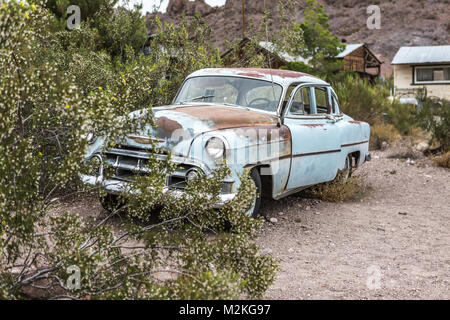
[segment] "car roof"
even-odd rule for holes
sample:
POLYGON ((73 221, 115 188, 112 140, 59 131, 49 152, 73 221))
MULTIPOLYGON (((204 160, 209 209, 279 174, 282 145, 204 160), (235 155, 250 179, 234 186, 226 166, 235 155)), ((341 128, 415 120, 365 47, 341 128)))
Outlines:
POLYGON ((260 68, 208 68, 206 69, 201 69, 190 74, 187 78, 202 76, 234 76, 250 78, 269 81, 280 84, 284 86, 287 86, 293 83, 298 83, 298 82, 319 84, 326 85, 330 84, 310 74, 287 70, 276 69, 260 68))

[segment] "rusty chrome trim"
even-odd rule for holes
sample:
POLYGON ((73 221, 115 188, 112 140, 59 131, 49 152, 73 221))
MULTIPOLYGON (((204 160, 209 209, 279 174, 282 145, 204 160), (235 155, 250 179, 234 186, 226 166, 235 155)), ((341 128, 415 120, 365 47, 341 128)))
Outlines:
POLYGON ((316 155, 330 153, 334 153, 341 152, 341 149, 336 149, 334 150, 330 150, 315 152, 292 155, 292 158, 301 157, 316 155))
MULTIPOLYGON (((139 194, 139 190, 134 190, 130 189, 130 184, 126 181, 116 180, 118 179, 104 180, 103 178, 99 181, 98 177, 87 175, 80 174, 80 177, 84 184, 92 186, 97 186, 102 187, 102 189, 109 193, 114 194, 128 193, 133 194, 139 194)), ((227 202, 232 201, 236 197, 236 193, 225 193, 219 195, 218 202, 213 204, 213 208, 218 209, 223 208, 227 202)), ((169 187, 165 186, 162 191, 163 195, 167 194, 176 198, 181 198, 186 194, 181 190, 173 189, 169 189, 169 187)))
POLYGON ((368 143, 369 141, 370 140, 366 140, 364 141, 358 142, 346 144, 341 145, 341 147, 347 147, 356 145, 368 143))
POLYGON ((289 159, 293 156, 290 154, 287 155, 285 155, 278 157, 276 157, 261 161, 259 161, 256 163, 249 163, 244 166, 244 168, 255 167, 255 166, 266 165, 270 165, 271 162, 279 160, 278 161, 289 159))

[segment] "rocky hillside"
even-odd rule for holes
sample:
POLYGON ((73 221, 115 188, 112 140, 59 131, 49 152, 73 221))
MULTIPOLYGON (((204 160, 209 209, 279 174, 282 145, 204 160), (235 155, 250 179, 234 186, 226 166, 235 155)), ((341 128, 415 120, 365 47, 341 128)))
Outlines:
MULTIPOLYGON (((390 74, 391 70, 390 62, 400 46, 425 45, 437 45, 450 44, 450 0, 319 0, 323 5, 325 10, 329 15, 331 28, 334 34, 347 43, 357 43, 364 42, 384 61, 383 74, 390 74), (366 25, 367 16, 366 9, 370 4, 378 4, 381 9, 381 30, 369 30, 366 25)), ((227 0, 225 5, 220 7, 211 7, 202 0, 170 0, 166 13, 157 14, 163 21, 176 23, 183 12, 188 18, 198 11, 207 23, 213 28, 213 42, 223 51, 225 39, 231 40, 241 36, 241 0, 227 0)), ((246 16, 248 20, 252 19, 257 23, 262 19, 264 9, 277 12, 277 2, 273 0, 265 0, 252 1, 246 0, 246 16)), ((304 0, 299 0, 297 6, 296 19, 299 23, 303 20, 304 0)), ((151 20, 154 14, 147 13, 147 18, 151 20)), ((275 21, 275 28, 279 27, 275 21)))

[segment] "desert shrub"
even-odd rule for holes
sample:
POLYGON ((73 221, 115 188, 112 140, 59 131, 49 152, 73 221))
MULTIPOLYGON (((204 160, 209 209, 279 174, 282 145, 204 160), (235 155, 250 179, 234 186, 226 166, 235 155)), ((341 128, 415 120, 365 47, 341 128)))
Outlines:
POLYGON ((450 101, 445 99, 441 99, 427 98, 423 103, 420 111, 417 116, 417 121, 420 127, 427 131, 431 133, 433 140, 439 144, 444 151, 448 151, 450 148, 450 101))
POLYGON ((353 75, 349 75, 342 81, 335 82, 333 86, 338 96, 341 110, 355 119, 367 122, 372 125, 383 121, 383 113, 387 112, 389 107, 389 102, 387 98, 389 94, 389 90, 379 85, 371 85, 365 80, 353 75))
POLYGON ((385 119, 390 123, 403 135, 410 135, 413 129, 416 125, 416 114, 417 116, 416 106, 407 104, 401 104, 398 100, 394 99, 388 106, 387 114, 385 119))
POLYGON ((449 151, 445 153, 434 157, 432 157, 433 162, 434 162, 439 166, 446 168, 450 168, 450 151, 449 151))
POLYGON ((290 70, 300 72, 311 74, 313 73, 313 69, 309 66, 306 64, 302 62, 289 62, 284 66, 283 66, 279 68, 285 70, 290 70))
MULTIPOLYGON (((78 174, 87 169, 84 160, 88 134, 93 132, 100 139, 111 142, 154 123, 151 108, 153 103, 167 100, 184 72, 207 66, 215 60, 203 46, 187 38, 185 29, 167 25, 164 45, 185 49, 180 57, 187 60, 186 65, 175 69, 177 73, 166 75, 168 57, 136 57, 132 48, 124 46, 124 56, 114 59, 108 51, 96 51, 91 42, 80 50, 80 55, 70 48, 66 61, 62 53, 67 47, 60 44, 61 39, 90 34, 95 38, 96 31, 82 30, 72 35, 49 33, 52 15, 41 6, 12 0, 0 2, 0 123, 0 251, 0 298, 23 298, 31 287, 41 294, 35 297, 84 299, 177 299, 181 298, 218 299, 261 296, 274 279, 276 263, 270 256, 261 256, 254 241, 261 221, 246 216, 244 212, 254 195, 254 187, 245 173, 237 197, 221 211, 211 210, 211 202, 217 199, 223 177, 229 174, 227 167, 219 167, 211 175, 189 185, 184 199, 172 199, 167 194, 167 205, 161 213, 161 222, 149 223, 150 210, 163 195, 155 192, 163 188, 164 175, 174 168, 152 160, 147 164, 153 173, 136 181, 132 186, 142 191, 138 197, 126 197, 127 203, 120 210, 127 210, 131 216, 139 218, 139 223, 126 217, 113 227, 110 222, 119 212, 115 211, 99 222, 89 222, 81 217, 83 212, 52 214, 49 210, 73 191, 77 193, 98 194, 99 190, 80 187, 78 174), (80 271, 80 287, 70 287, 68 279, 74 267, 80 271), (223 221, 230 221, 237 226, 232 234, 224 232, 223 221), (129 111, 143 109, 139 116, 131 116, 129 111), (94 75, 102 70, 108 71, 108 76, 94 75), (77 67, 73 70, 67 69, 66 64, 77 67), (83 78, 83 70, 92 74, 83 78), (84 78, 89 83, 83 86, 84 78)), ((89 23, 80 28, 89 28, 89 23)))
POLYGON ((389 124, 395 127, 396 131, 402 135, 408 135, 412 133, 417 125, 416 116, 417 114, 416 107, 412 105, 402 104, 397 100, 389 98, 390 90, 392 85, 390 80, 379 80, 373 84, 354 75, 347 74, 344 79, 336 80, 333 85, 339 99, 341 110, 353 118, 367 122, 372 126, 379 125, 378 131, 389 129, 384 124, 389 124))
POLYGON ((365 175, 356 175, 350 177, 344 181, 344 180, 339 177, 333 181, 320 184, 315 186, 311 188, 306 192, 325 201, 336 202, 341 202, 359 199, 361 197, 365 194, 368 189, 368 186, 365 180, 365 175))
POLYGON ((387 142, 389 144, 400 139, 401 137, 399 133, 395 127, 391 124, 375 124, 371 126, 370 147, 372 149, 381 149, 383 141, 387 142))

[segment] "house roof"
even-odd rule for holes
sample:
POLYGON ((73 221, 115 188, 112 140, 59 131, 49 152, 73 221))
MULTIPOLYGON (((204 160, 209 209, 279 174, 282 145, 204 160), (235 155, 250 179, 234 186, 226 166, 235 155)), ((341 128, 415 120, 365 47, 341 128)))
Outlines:
POLYGON ((308 65, 311 59, 312 58, 304 58, 301 56, 292 56, 287 53, 283 51, 277 51, 275 45, 271 42, 263 41, 259 41, 259 46, 274 54, 278 55, 280 58, 287 62, 302 62, 308 65))
POLYGON ((365 43, 361 43, 357 44, 346 44, 345 50, 336 56, 336 58, 343 58, 357 49, 365 45, 363 44, 365 43))
MULTIPOLYGON (((294 56, 290 55, 286 52, 277 50, 276 46, 271 42, 265 41, 261 41, 257 43, 259 47, 269 53, 277 57, 285 62, 302 62, 308 65, 311 59, 312 58, 304 58, 301 56, 294 56)), ((249 38, 245 38, 240 41, 241 46, 250 41, 252 40, 249 38)), ((224 52, 221 56, 221 58, 223 58, 229 54, 233 49, 231 48, 224 52)))
POLYGON ((405 47, 401 47, 395 56, 391 64, 414 64, 431 63, 435 63, 450 62, 450 45, 445 45, 443 46, 425 46, 405 47))

